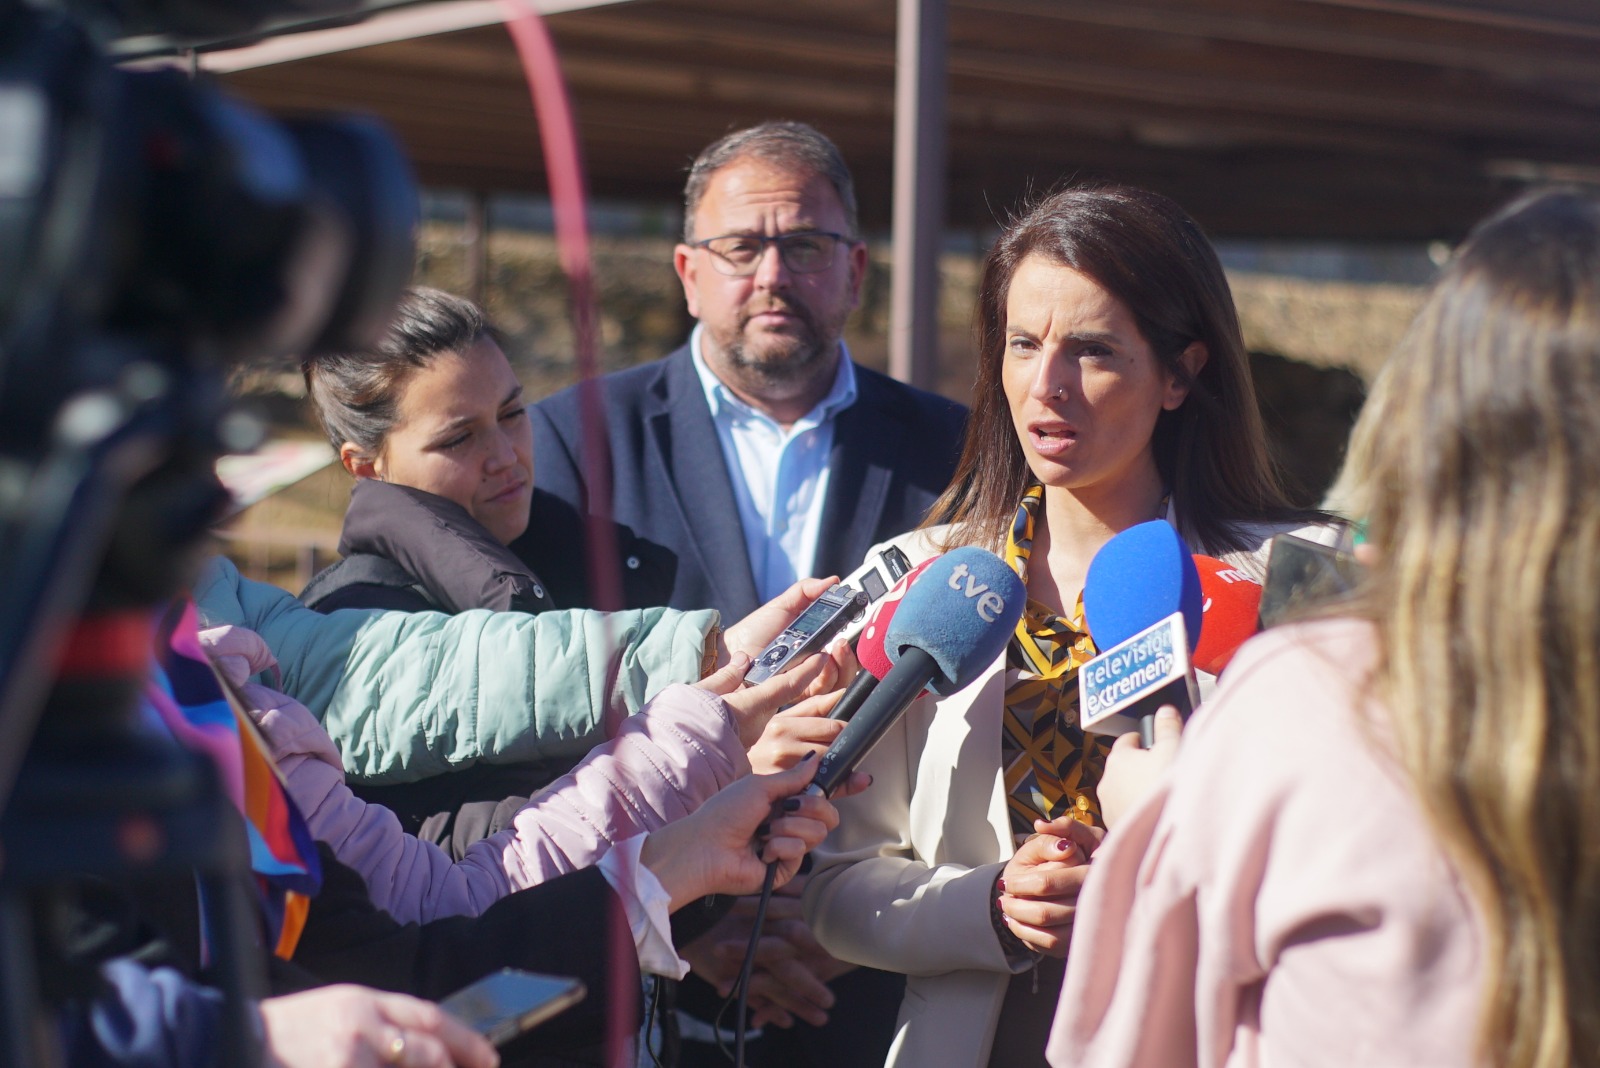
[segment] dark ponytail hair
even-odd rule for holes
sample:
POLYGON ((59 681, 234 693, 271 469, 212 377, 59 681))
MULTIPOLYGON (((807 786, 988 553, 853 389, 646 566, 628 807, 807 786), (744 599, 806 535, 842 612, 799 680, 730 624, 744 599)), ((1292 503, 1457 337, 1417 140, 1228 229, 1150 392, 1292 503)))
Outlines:
POLYGON ((383 337, 369 348, 314 356, 301 364, 307 389, 327 438, 336 450, 348 441, 370 456, 378 456, 398 416, 398 401, 410 377, 443 354, 464 352, 483 338, 499 340, 482 311, 471 302, 434 288, 412 287, 405 292, 383 337))

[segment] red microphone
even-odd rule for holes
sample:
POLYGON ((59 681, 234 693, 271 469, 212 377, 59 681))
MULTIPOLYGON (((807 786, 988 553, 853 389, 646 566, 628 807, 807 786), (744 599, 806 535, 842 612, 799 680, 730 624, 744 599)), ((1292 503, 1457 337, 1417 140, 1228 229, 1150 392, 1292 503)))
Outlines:
POLYGON ((884 648, 884 637, 901 600, 910 586, 937 557, 935 556, 919 564, 902 577, 880 601, 860 634, 856 648, 856 655, 863 668, 879 679, 883 678, 893 666, 884 648))
POLYGON ((1195 555, 1194 562, 1199 573, 1203 602, 1202 628, 1192 661, 1195 669, 1214 675, 1220 674, 1243 643, 1259 630, 1259 609, 1263 590, 1262 585, 1247 574, 1224 561, 1209 556, 1195 555))
POLYGON ((849 685, 830 713, 829 718, 848 721, 872 692, 878 681, 887 675, 893 665, 885 649, 884 638, 900 602, 909 587, 938 556, 934 556, 918 565, 906 574, 879 600, 857 639, 855 653, 863 669, 849 685))

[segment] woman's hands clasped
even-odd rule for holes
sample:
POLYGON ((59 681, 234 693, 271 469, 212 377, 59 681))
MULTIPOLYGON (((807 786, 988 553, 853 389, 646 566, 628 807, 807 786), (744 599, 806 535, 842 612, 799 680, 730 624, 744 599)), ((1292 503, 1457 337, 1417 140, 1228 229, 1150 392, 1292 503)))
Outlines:
MULTIPOLYGON (((1065 816, 1052 821, 1035 820, 1036 834, 1021 846, 1004 869, 997 883, 999 909, 1008 930, 1031 948, 1044 955, 1062 957, 1067 953, 1078 897, 1089 871, 1089 860, 1106 832, 1065 816)), ((1156 714, 1155 745, 1148 750, 1141 748, 1137 732, 1122 736, 1113 747, 1097 790, 1104 820, 1109 828, 1147 795, 1175 758, 1184 725, 1176 709, 1167 705, 1156 714)))
POLYGON ((1028 839, 1008 862, 997 884, 999 909, 1008 930, 1031 949, 1045 956, 1065 957, 1076 912, 1077 899, 1089 871, 1089 861, 1104 832, 1080 822, 1068 815, 1052 821, 1035 820, 1036 835, 1028 839))

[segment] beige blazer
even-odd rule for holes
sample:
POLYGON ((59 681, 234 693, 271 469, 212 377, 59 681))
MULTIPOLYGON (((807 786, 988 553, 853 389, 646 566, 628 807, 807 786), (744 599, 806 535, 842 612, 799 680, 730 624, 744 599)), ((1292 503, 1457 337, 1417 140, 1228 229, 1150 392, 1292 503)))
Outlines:
MULTIPOLYGON (((820 944, 840 959, 909 976, 887 1065, 985 1068, 1007 984, 1015 969, 1008 963, 990 920, 990 898, 996 879, 1014 851, 1003 789, 1000 748, 1006 675, 1003 655, 974 683, 949 697, 917 699, 861 765, 874 779, 867 792, 837 802, 842 823, 815 853, 815 869, 803 898, 807 917, 820 944)), ((1225 554, 1229 563, 1264 578, 1267 539, 1292 527, 1253 527, 1254 551, 1225 554)), ((934 544, 944 527, 905 534, 869 551, 869 558, 892 543, 917 563, 935 554, 934 544)), ((1215 680, 1203 676, 1202 695, 1215 680)))

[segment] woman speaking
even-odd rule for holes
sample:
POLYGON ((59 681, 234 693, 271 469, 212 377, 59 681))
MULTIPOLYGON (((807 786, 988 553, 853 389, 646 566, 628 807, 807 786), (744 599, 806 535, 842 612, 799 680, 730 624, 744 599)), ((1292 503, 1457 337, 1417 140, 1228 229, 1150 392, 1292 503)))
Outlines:
POLYGON ((973 685, 949 697, 919 699, 862 766, 876 781, 869 793, 840 803, 841 825, 821 850, 805 901, 819 941, 838 958, 909 975, 890 1063, 964 1066, 1041 1064, 1085 861, 1098 839, 1096 786, 1110 743, 1080 730, 1076 671, 1095 651, 1083 621, 1081 590, 1091 558, 1117 532, 1155 518, 1171 522, 1194 548, 1260 576, 1263 545, 1270 535, 1317 519, 1288 505, 1269 462, 1235 310, 1217 255, 1193 220, 1165 197, 1132 188, 1070 189, 1047 198, 1005 231, 985 261, 978 306, 979 364, 967 441, 953 483, 933 509, 930 526, 896 541, 915 560, 965 544, 1001 552, 1026 582, 1029 603, 1005 654, 973 685))

